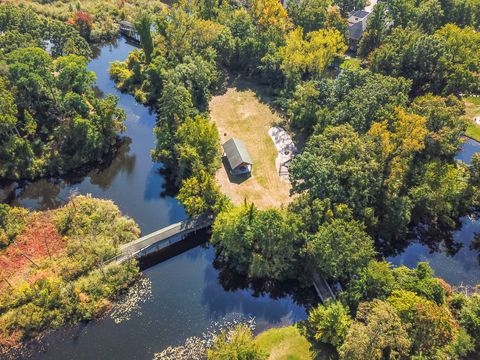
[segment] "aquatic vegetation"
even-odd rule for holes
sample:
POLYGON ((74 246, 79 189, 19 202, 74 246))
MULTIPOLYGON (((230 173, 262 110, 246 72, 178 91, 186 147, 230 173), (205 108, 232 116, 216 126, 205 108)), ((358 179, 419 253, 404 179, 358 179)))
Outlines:
POLYGON ((133 314, 141 315, 141 304, 153 300, 152 285, 151 280, 145 277, 142 277, 134 283, 131 287, 114 302, 112 310, 109 315, 117 324, 130 320, 133 314))
POLYGON ((201 335, 187 338, 182 345, 174 347, 169 347, 154 355, 154 360, 201 360, 207 358, 207 350, 213 348, 216 338, 221 334, 231 331, 240 325, 252 331, 256 328, 255 319, 251 317, 245 317, 240 314, 233 314, 223 318, 222 320, 213 322, 201 335))

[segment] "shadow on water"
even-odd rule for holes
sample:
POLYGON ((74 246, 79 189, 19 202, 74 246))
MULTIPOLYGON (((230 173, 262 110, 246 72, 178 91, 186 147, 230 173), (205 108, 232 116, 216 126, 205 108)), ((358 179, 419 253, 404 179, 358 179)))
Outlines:
POLYGON ((101 163, 91 164, 82 168, 60 177, 52 178, 46 178, 30 181, 7 182, 2 184, 0 192, 0 201, 12 205, 19 205, 23 199, 35 199, 35 204, 32 206, 26 206, 39 210, 45 210, 59 207, 66 203, 70 194, 61 195, 66 188, 75 191, 75 186, 83 183, 88 176, 90 183, 99 186, 100 189, 104 190, 108 189, 116 176, 121 172, 132 174, 135 167, 136 155, 130 153, 130 147, 132 140, 128 137, 124 137, 120 139, 114 152, 103 157, 101 163))
MULTIPOLYGON (((190 234, 183 240, 168 246, 168 247, 155 252, 143 257, 138 261, 140 269, 143 271, 186 252, 194 248, 203 244, 207 243, 209 238, 209 230, 200 230, 195 233, 190 234)), ((199 254, 193 253, 189 256, 195 258, 199 254)))

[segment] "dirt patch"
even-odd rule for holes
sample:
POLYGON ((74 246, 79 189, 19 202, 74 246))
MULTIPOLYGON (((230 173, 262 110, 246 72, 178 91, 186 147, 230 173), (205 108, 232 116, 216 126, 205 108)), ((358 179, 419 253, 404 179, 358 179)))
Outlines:
POLYGON ((253 160, 253 173, 251 177, 238 179, 230 178, 224 166, 217 172, 216 178, 223 192, 228 195, 235 204, 239 204, 245 201, 254 202, 258 208, 277 207, 290 202, 290 184, 280 179, 275 161, 278 154, 276 147, 268 132, 270 128, 282 122, 282 118, 276 113, 271 108, 267 103, 262 103, 256 93, 243 85, 241 90, 236 87, 229 87, 225 94, 213 97, 210 103, 211 118, 217 124, 222 144, 232 137, 238 138, 244 141, 253 160))

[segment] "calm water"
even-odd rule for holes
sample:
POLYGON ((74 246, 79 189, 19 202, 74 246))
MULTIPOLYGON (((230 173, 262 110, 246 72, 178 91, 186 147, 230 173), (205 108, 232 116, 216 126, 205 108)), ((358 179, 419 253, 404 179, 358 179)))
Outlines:
MULTIPOLYGON (((454 256, 447 255, 448 252, 445 246, 441 243, 439 251, 432 252, 428 246, 418 243, 414 243, 404 250, 402 254, 388 260, 397 265, 405 265, 409 267, 414 267, 420 261, 428 261, 435 271, 437 275, 453 285, 475 285, 480 283, 480 254, 478 250, 471 248, 471 241, 475 234, 480 232, 480 221, 474 221, 468 218, 465 218, 461 229, 454 234, 454 240, 459 249, 454 256)), ((470 139, 467 139, 462 151, 456 158, 468 164, 475 153, 480 151, 480 143, 470 139)))
MULTIPOLYGON (((114 359, 120 360, 151 359, 154 353, 172 345, 181 345, 189 336, 198 336, 216 321, 222 321, 224 317, 251 316, 256 317, 257 331, 276 325, 288 324, 306 317, 305 309, 289 298, 274 300, 268 296, 254 297, 251 291, 241 290, 229 292, 224 289, 218 280, 218 271, 212 267, 214 253, 211 248, 197 247, 151 268, 144 272, 152 284, 153 300, 142 304, 141 310, 128 321, 117 325, 109 318, 70 330, 65 330, 48 337, 45 351, 33 355, 33 359, 83 359, 87 360, 114 359)), ((127 114, 125 141, 119 153, 106 169, 90 172, 86 177, 73 180, 42 180, 27 184, 13 184, 0 190, 0 200, 34 209, 46 209, 62 205, 72 191, 114 200, 123 213, 133 217, 141 227, 143 233, 148 233, 185 218, 184 210, 174 197, 161 197, 165 180, 158 172, 160 165, 152 162, 149 151, 154 147, 153 127, 156 117, 130 96, 117 91, 108 74, 109 63, 115 60, 125 60, 132 48, 121 38, 117 44, 103 47, 100 54, 89 65, 89 69, 97 73, 97 86, 103 94, 112 93, 120 97, 119 104, 127 114)))
MULTIPOLYGON (((304 308, 288 297, 274 300, 268 296, 255 297, 250 290, 226 291, 218 281, 219 272, 212 267, 214 255, 212 248, 197 247, 144 271, 152 284, 153 299, 141 305, 140 313, 135 313, 129 321, 117 325, 109 318, 69 330, 63 330, 48 338, 44 351, 33 354, 33 359, 151 359, 153 354, 169 346, 182 344, 189 336, 198 336, 215 322, 221 322, 225 317, 240 316, 255 316, 258 331, 276 325, 287 324, 307 317, 304 308)), ((124 60, 132 49, 122 38, 117 44, 104 46, 96 59, 89 64, 89 68, 97 73, 97 84, 99 91, 105 94, 112 93, 120 97, 120 105, 127 113, 125 141, 116 157, 107 168, 90 172, 87 177, 65 180, 42 180, 26 184, 13 184, 0 190, 0 200, 34 209, 45 209, 60 206, 72 191, 114 200, 123 213, 133 217, 141 227, 144 234, 185 218, 184 211, 175 198, 161 195, 166 181, 158 172, 161 166, 152 162, 149 151, 155 146, 152 131, 156 117, 129 95, 119 93, 108 75, 109 62, 116 60, 124 60)), ((477 257, 479 253, 468 248, 473 233, 480 230, 480 225, 466 220, 464 228, 454 236, 465 246, 453 257, 438 253, 430 253, 427 247, 414 243, 401 255, 391 259, 392 263, 413 266, 420 260, 429 260, 438 274, 454 284, 479 282, 480 270, 477 257)), ((468 141, 461 156, 466 162, 475 151, 480 151, 480 144, 468 141)))

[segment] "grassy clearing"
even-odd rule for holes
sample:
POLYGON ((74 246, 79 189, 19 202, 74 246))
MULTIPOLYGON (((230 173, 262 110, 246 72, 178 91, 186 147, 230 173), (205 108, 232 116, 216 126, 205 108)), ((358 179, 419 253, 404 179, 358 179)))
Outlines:
POLYGON ((466 135, 480 142, 480 126, 475 123, 474 120, 475 117, 480 116, 480 97, 468 97, 464 98, 466 114, 467 118, 471 121, 466 131, 466 135))
POLYGON ((229 178, 224 166, 217 173, 216 178, 223 192, 229 196, 235 204, 239 204, 246 200, 255 203, 258 208, 277 207, 290 201, 289 193, 290 184, 281 180, 276 169, 275 160, 277 156, 277 150, 267 131, 274 125, 279 124, 282 120, 267 104, 260 101, 252 87, 242 82, 241 86, 229 88, 225 94, 213 97, 210 104, 211 117, 217 124, 222 143, 234 136, 244 141, 253 161, 253 176, 243 181, 229 178))
POLYGON ((273 328, 258 335, 255 340, 258 346, 266 352, 269 353, 269 360, 310 360, 314 358, 312 353, 310 350, 310 344, 305 337, 301 335, 297 327, 293 326, 281 328, 273 328))

